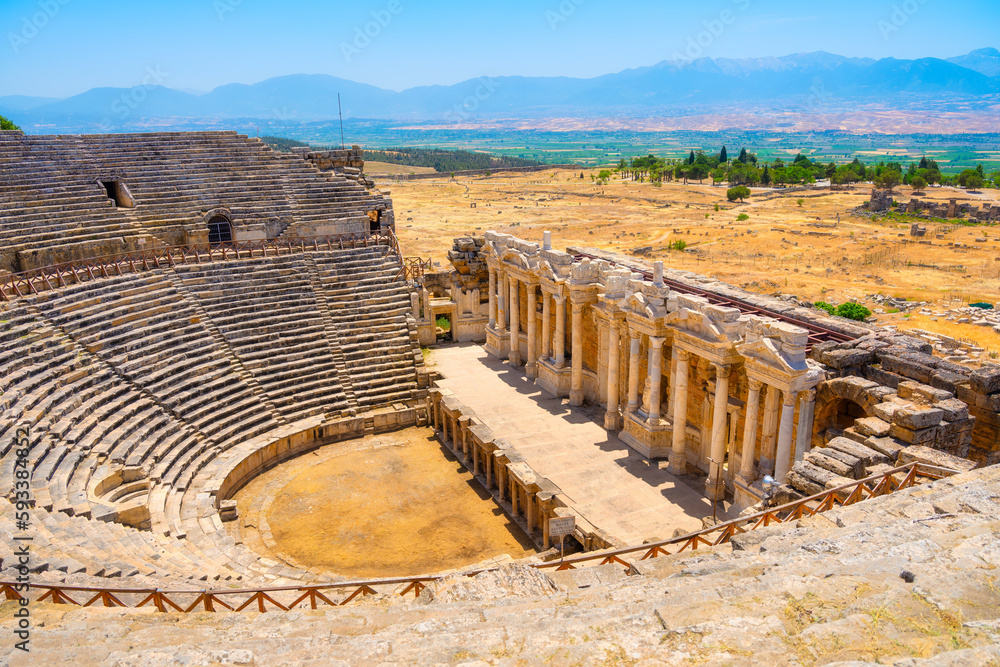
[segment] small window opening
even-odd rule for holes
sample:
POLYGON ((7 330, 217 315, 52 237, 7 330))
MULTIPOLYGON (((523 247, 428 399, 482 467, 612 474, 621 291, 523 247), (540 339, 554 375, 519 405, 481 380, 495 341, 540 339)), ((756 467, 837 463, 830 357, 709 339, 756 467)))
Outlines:
POLYGON ((232 228, 230 222, 225 217, 217 216, 211 219, 208 223, 209 239, 209 244, 215 246, 232 242, 232 228))
POLYGON ((376 233, 380 232, 381 228, 381 224, 380 220, 382 211, 380 210, 374 210, 368 212, 368 216, 370 221, 370 233, 376 233))

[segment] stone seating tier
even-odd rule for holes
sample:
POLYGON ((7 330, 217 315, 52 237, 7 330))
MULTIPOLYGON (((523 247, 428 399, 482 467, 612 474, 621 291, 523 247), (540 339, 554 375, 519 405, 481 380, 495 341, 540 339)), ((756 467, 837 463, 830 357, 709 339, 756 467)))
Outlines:
POLYGON ((381 196, 342 176, 323 172, 300 157, 279 155, 260 142, 234 133, 199 132, 195 133, 152 133, 136 135, 26 136, 11 132, 0 135, 0 201, 4 204, 0 227, 5 232, 0 248, 11 270, 18 270, 14 252, 82 242, 107 241, 205 224, 205 211, 227 207, 235 225, 268 221, 278 224, 277 233, 296 222, 315 223, 338 220, 358 220, 370 210, 387 207, 381 196), (116 177, 126 185, 136 204, 134 208, 116 207, 98 181, 116 177))
MULTIPOLYGON (((32 520, 41 530, 35 561, 48 570, 98 577, 192 578, 277 585, 316 577, 262 557, 235 543, 210 517, 215 509, 195 481, 210 473, 228 450, 257 436, 265 439, 306 417, 319 422, 422 397, 416 387, 416 366, 422 360, 408 323, 410 291, 396 279, 399 261, 382 246, 183 266, 96 280, 37 294, 3 305, 0 315, 0 407, 0 496, 12 498, 15 463, 14 429, 25 424, 31 429, 27 460, 33 499, 32 520), (136 504, 148 508, 148 519, 131 518, 148 531, 115 523, 123 506, 136 504)), ((0 544, 11 540, 11 527, 0 520, 0 544)))

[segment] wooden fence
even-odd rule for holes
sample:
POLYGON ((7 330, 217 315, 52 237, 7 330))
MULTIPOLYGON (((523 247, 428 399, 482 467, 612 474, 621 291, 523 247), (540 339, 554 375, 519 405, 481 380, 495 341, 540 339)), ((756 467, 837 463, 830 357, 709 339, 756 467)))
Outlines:
MULTIPOLYGON (((441 579, 445 575, 426 575, 295 586, 249 589, 190 589, 112 588, 38 583, 20 584, 0 581, 0 595, 9 600, 20 600, 26 596, 36 601, 87 607, 92 606, 139 608, 151 606, 162 612, 192 612, 288 610, 303 606, 315 609, 320 605, 339 606, 368 595, 389 594, 418 596, 427 585, 441 579)), ((929 481, 953 475, 956 471, 913 462, 864 479, 780 506, 671 539, 644 545, 588 553, 566 559, 531 565, 538 569, 567 570, 596 565, 618 564, 629 574, 637 574, 631 562, 645 560, 728 543, 734 536, 763 527, 797 520, 839 507, 850 505, 929 481)), ((471 577, 497 568, 460 573, 471 577)))

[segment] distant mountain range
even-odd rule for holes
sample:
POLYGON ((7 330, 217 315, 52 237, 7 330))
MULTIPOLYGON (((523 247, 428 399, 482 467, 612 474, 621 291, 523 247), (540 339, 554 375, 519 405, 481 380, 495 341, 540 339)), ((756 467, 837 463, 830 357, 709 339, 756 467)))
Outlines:
POLYGON ((612 115, 653 116, 679 110, 723 105, 733 109, 744 105, 803 109, 880 102, 888 107, 916 100, 944 101, 1000 96, 1000 51, 989 47, 947 60, 932 58, 912 60, 850 58, 822 52, 756 59, 699 59, 691 61, 669 61, 588 79, 561 77, 482 77, 447 86, 424 86, 397 92, 326 75, 291 75, 272 78, 252 85, 229 84, 199 96, 153 84, 129 88, 96 88, 64 100, 19 96, 0 97, 0 114, 8 116, 30 132, 119 130, 211 119, 259 119, 263 121, 306 122, 337 119, 337 94, 342 95, 345 117, 453 123, 486 118, 594 117, 612 115))

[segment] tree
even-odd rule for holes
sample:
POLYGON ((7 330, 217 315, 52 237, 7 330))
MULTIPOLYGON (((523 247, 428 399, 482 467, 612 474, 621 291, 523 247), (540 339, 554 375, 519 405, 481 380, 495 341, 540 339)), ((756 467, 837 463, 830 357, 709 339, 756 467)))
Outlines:
POLYGON ((760 180, 761 184, 766 186, 770 184, 772 180, 769 168, 765 163, 763 170, 761 174, 760 180))
POLYGON ((878 187, 892 192, 893 188, 899 185, 902 181, 900 172, 894 169, 884 169, 881 175, 877 177, 875 182, 878 187))
POLYGON ((688 177, 702 182, 705 177, 709 174, 709 169, 705 165, 696 163, 691 165, 688 170, 688 177))
POLYGON ((21 128, 5 117, 0 115, 0 131, 21 131, 21 128))
POLYGON ((926 179, 921 176, 917 175, 912 178, 910 182, 911 186, 915 192, 924 190, 928 186, 926 179))
POLYGON ((737 159, 740 163, 746 164, 748 160, 748 154, 746 148, 742 148, 737 159))
POLYGON ((926 157, 927 156, 923 156, 920 161, 918 167, 920 169, 928 169, 928 161, 926 157))
POLYGON ((727 199, 730 201, 734 201, 738 198, 742 204, 745 198, 749 198, 751 194, 750 190, 745 186, 741 185, 739 186, 732 187, 727 190, 727 199))
POLYGON ((695 162, 695 154, 693 150, 692 150, 688 158, 688 164, 692 166, 695 162))
POLYGON ((975 169, 968 169, 959 174, 957 181, 959 185, 969 190, 976 190, 983 187, 985 182, 983 176, 978 173, 975 169))
POLYGON ((724 163, 728 162, 728 157, 727 150, 725 145, 723 145, 720 152, 719 157, 719 162, 724 164, 724 163))

